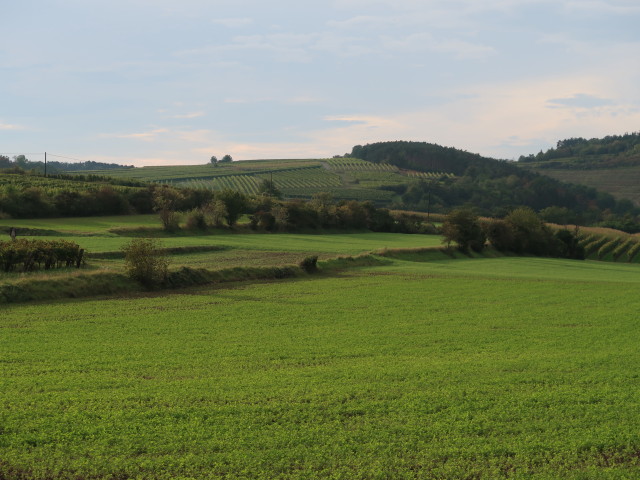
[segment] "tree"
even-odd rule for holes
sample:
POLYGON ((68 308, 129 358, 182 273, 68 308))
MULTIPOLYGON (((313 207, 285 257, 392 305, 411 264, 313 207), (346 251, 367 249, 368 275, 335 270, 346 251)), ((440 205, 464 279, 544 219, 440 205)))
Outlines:
POLYGON ((233 159, 232 159, 231 155, 227 154, 220 160, 218 161, 221 162, 227 163, 232 162, 233 159))
POLYGON ((151 239, 135 238, 121 248, 125 256, 125 268, 129 277, 139 282, 148 287, 152 287, 160 285, 166 280, 168 271, 168 259, 159 246, 157 240, 151 239))
POLYGON ((258 188, 258 193, 262 194, 277 198, 282 198, 282 193, 276 186, 273 180, 267 179, 263 179, 258 188))
POLYGON ((226 205, 223 200, 219 199, 210 202, 203 206, 203 211, 205 215, 205 219, 207 223, 218 228, 222 227, 223 223, 226 218, 228 214, 227 210, 226 205))
POLYGON ((444 240, 448 244, 455 242, 460 250, 466 252, 470 249, 477 251, 481 251, 484 247, 486 237, 477 217, 470 209, 462 208, 451 211, 446 217, 442 227, 442 232, 444 240))
POLYGON ((154 210, 158 212, 164 228, 165 230, 169 231, 177 229, 179 220, 177 211, 179 207, 179 204, 183 197, 182 193, 176 189, 165 185, 159 188, 155 189, 153 196, 154 202, 154 210))
POLYGON ((214 165, 212 166, 217 166, 218 160, 216 156, 211 156, 210 160, 210 164, 214 165))
POLYGON ((230 227, 234 225, 247 208, 248 204, 248 198, 243 193, 236 191, 227 189, 217 193, 215 199, 223 201, 226 208, 226 219, 227 223, 230 227))

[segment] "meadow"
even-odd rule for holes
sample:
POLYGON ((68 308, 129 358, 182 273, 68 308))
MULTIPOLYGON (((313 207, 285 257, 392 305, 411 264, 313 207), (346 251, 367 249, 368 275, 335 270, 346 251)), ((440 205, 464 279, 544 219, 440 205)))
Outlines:
MULTIPOLYGON (((21 238, 72 239, 87 251, 88 269, 102 268, 122 270, 123 258, 116 253, 135 236, 152 236, 157 238, 161 247, 175 249, 171 259, 171 269, 185 266, 215 269, 245 266, 263 266, 296 265, 307 255, 318 255, 321 260, 343 255, 356 255, 384 248, 409 248, 436 247, 441 245, 441 238, 436 235, 415 235, 365 232, 349 233, 302 234, 288 233, 254 233, 246 228, 212 230, 203 234, 183 231, 176 234, 168 234, 162 231, 158 215, 133 215, 125 216, 22 220, 10 219, 0 219, 0 228, 17 227, 21 238), (34 230, 38 235, 29 235, 34 230)), ((0 274, 0 279, 9 280, 14 277, 0 274)), ((60 271, 48 275, 64 275, 69 272, 60 271)), ((40 275, 36 272, 28 275, 40 275)))
POLYGON ((134 294, 119 298, 65 301, 4 307, 0 323, 1 381, 0 478, 48 479, 59 478, 197 478, 333 478, 337 479, 412 478, 633 478, 640 467, 640 427, 638 327, 638 266, 611 263, 511 257, 435 261, 416 252, 407 260, 393 259, 389 264, 289 280, 203 287, 172 293, 134 294))

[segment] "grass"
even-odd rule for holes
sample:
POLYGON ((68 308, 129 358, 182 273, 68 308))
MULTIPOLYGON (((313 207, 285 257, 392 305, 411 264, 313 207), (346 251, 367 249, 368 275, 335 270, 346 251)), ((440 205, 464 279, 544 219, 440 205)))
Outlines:
POLYGON ((342 274, 222 288, 199 288, 173 294, 7 307, 0 318, 1 383, 0 478, 269 478, 631 478, 637 475, 640 454, 640 421, 637 383, 640 355, 638 348, 638 266, 607 263, 510 257, 422 262, 395 260, 393 264, 347 271, 342 274))

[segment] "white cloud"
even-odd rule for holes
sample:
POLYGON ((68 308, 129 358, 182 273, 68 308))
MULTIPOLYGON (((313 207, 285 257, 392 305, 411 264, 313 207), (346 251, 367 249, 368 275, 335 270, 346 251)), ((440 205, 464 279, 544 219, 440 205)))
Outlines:
POLYGON ((165 128, 158 128, 146 132, 132 133, 117 134, 113 133, 104 133, 99 135, 100 137, 105 138, 111 138, 132 139, 145 141, 149 142, 155 140, 161 135, 169 133, 169 130, 165 128))
POLYGON ((610 99, 603 98, 593 95, 579 93, 569 97, 549 99, 548 104, 550 108, 557 108, 592 109, 611 106, 615 103, 610 99))
POLYGON ((0 130, 21 130, 26 128, 20 125, 14 124, 0 123, 0 130))
POLYGON ((196 111, 198 112, 193 112, 182 114, 178 114, 171 116, 171 118, 178 119, 191 119, 205 116, 205 112, 201 111, 196 111))

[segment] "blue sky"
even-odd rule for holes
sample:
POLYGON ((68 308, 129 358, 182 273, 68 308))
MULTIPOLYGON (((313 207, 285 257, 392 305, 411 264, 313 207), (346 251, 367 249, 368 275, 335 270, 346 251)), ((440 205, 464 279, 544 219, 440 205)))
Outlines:
POLYGON ((636 0, 330 0, 321 1, 191 0, 25 0, 3 3, 0 48, 0 153, 49 152, 80 159, 142 165, 206 163, 211 155, 231 154, 236 159, 325 157, 349 152, 353 145, 392 140, 416 140, 451 146, 493 157, 510 159, 554 146, 558 139, 581 136, 586 138, 640 131, 640 3, 636 0))

